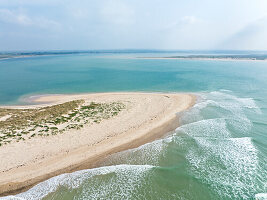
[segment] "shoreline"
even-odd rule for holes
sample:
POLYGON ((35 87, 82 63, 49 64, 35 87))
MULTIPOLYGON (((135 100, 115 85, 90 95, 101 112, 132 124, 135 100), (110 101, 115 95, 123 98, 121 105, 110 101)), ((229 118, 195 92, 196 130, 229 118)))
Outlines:
MULTIPOLYGON (((4 153, 0 151, 0 155, 9 152, 13 153, 18 160, 14 160, 10 165, 0 166, 0 174, 1 178, 0 185, 0 196, 4 196, 19 193, 27 190, 38 183, 60 174, 73 172, 78 170, 99 167, 108 155, 140 146, 159 138, 176 129, 179 125, 179 120, 177 113, 186 111, 194 105, 196 100, 196 96, 189 94, 165 93, 146 93, 127 92, 123 93, 102 93, 63 95, 42 95, 33 99, 34 103, 42 103, 37 105, 13 106, 5 106, 3 107, 16 108, 22 107, 33 108, 57 104, 77 99, 83 99, 88 98, 100 101, 108 101, 121 100, 130 102, 128 108, 113 119, 108 119, 92 127, 85 128, 81 131, 71 131, 58 136, 49 136, 49 138, 35 138, 28 141, 11 144, 1 147, 0 150, 4 149, 4 153), (27 162, 21 159, 17 151, 23 149, 25 154, 37 154, 35 155, 29 155, 24 158, 27 162), (94 133, 100 133, 101 130, 101 136, 93 135, 94 133), (91 142, 83 141, 79 140, 86 139, 91 142), (88 137, 90 131, 93 136, 88 137), (50 145, 57 145, 61 147, 54 147, 50 145), (98 139, 93 138, 98 136, 98 139)), ((10 157, 5 160, 9 161, 10 157)))
POLYGON ((196 60, 213 61, 255 61, 260 62, 258 61, 266 62, 267 60, 267 59, 259 60, 261 59, 255 59, 243 58, 245 59, 239 58, 235 58, 237 59, 231 58, 185 58, 187 57, 183 58, 167 57, 138 57, 137 59, 158 60, 196 60))
MULTIPOLYGON (((217 61, 267 61, 267 58, 263 59, 251 58, 218 58, 194 57, 129 57, 129 59, 154 59, 163 60, 167 59, 167 60, 171 59, 176 60, 200 60, 217 61)), ((30 58, 48 56, 66 55, 74 55, 72 54, 49 54, 45 55, 28 55, 18 56, 4 57, 0 58, 0 61, 4 60, 15 59, 26 58, 30 58)), ((79 54, 75 54, 78 55, 82 55, 85 53, 81 53, 79 54)))
MULTIPOLYGON (((126 91, 112 91, 108 92, 90 92, 82 93, 84 92, 72 93, 36 93, 32 93, 20 96, 15 102, 17 103, 8 104, 4 103, 0 104, 0 108, 15 108, 13 109, 19 108, 17 109, 24 108, 31 108, 48 106, 57 104, 65 102, 65 100, 61 101, 46 99, 47 97, 49 98, 50 97, 55 98, 64 97, 64 96, 68 98, 74 96, 94 95, 111 94, 163 94, 167 95, 170 94, 190 94, 192 93, 183 92, 179 92, 157 91, 126 91), (42 98, 44 97, 45 99, 42 98)), ((74 100, 78 98, 73 98, 74 100)), ((194 96, 196 95, 191 95, 194 96)))

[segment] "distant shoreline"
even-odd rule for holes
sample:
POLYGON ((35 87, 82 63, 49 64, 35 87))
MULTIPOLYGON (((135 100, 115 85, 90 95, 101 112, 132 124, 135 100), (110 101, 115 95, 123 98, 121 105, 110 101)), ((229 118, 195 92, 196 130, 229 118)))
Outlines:
POLYGON ((169 53, 174 54, 178 54, 173 56, 152 57, 154 56, 134 57, 132 58, 147 59, 172 59, 195 60, 208 60, 231 61, 267 61, 267 52, 253 51, 236 52, 234 51, 173 51, 139 50, 92 50, 90 51, 47 51, 25 52, 10 52, 8 53, 0 52, 0 60, 3 60, 15 58, 23 58, 41 56, 69 55, 92 54, 134 54, 139 53, 143 54, 150 53, 156 53, 167 54, 169 53))
POLYGON ((149 59, 154 60, 152 59, 159 60, 202 60, 219 61, 267 61, 267 57, 266 59, 262 59, 246 58, 231 58, 223 57, 219 58, 219 57, 214 58, 210 57, 138 57, 138 59, 149 59))
POLYGON ((124 93, 100 93, 68 95, 48 95, 36 96, 30 100, 36 103, 41 103, 41 105, 15 106, 7 106, 8 108, 25 109, 39 108, 50 105, 57 105, 61 103, 82 99, 91 102, 121 102, 125 103, 126 107, 119 115, 109 119, 104 120, 99 123, 86 126, 79 130, 70 130, 63 134, 47 136, 48 137, 39 136, 28 140, 11 143, 0 147, 0 155, 1 159, 0 170, 0 196, 19 193, 28 189, 34 185, 40 182, 57 175, 83 169, 98 167, 106 156, 117 152, 136 147, 159 138, 178 127, 179 120, 175 113, 183 112, 194 105, 196 97, 190 94, 168 93, 146 93, 126 92, 124 93))

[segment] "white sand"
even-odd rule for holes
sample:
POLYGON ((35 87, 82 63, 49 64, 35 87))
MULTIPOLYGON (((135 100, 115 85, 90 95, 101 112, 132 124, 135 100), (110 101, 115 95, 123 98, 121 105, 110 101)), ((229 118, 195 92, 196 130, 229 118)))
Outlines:
MULTIPOLYGON (((98 94, 64 95, 50 95, 33 98, 35 102, 42 102, 44 106, 60 103, 76 99, 83 99, 98 102, 108 102, 121 101, 126 104, 126 108, 113 118, 101 121, 101 123, 86 126, 79 130, 71 130, 62 134, 45 137, 36 137, 29 140, 13 143, 0 147, 0 195, 9 194, 13 192, 19 192, 28 188, 39 182, 59 174, 87 168, 96 167, 98 163, 106 156, 113 153, 138 146, 157 138, 165 134, 169 131, 175 128, 172 123, 177 119, 176 113, 187 109, 194 104, 195 97, 188 94, 181 94, 141 93, 100 93, 98 94)), ((22 106, 24 108, 41 107, 39 106, 22 106)), ((22 108, 21 106, 12 106, 18 108, 22 108)))

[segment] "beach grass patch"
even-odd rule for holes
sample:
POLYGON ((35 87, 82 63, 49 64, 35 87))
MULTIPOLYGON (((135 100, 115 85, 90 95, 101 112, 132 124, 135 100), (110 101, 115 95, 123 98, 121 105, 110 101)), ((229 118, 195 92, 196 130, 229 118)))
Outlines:
POLYGON ((5 116, 10 116, 4 121, 0 121, 0 143, 1 145, 9 143, 13 141, 23 140, 37 136, 46 136, 60 134, 72 129, 79 129, 83 128, 85 124, 91 125, 89 124, 100 123, 103 119, 108 119, 119 114, 119 112, 125 108, 125 104, 121 102, 101 103, 92 102, 87 105, 84 100, 75 100, 68 102, 64 103, 40 108, 32 109, 14 109, 0 108, 0 117, 5 116), (26 137, 29 133, 30 137, 26 137))

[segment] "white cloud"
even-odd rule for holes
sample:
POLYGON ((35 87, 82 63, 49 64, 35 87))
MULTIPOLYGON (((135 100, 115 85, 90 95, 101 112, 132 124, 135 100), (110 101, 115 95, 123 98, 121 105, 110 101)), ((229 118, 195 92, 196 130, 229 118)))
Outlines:
POLYGON ((47 19, 43 17, 39 17, 41 18, 36 18, 38 19, 34 20, 34 24, 39 27, 43 28, 47 28, 58 29, 61 27, 61 26, 62 25, 57 22, 53 20, 47 19))
POLYGON ((0 21, 4 22, 5 23, 13 23, 21 25, 30 25, 32 24, 32 20, 28 17, 26 15, 20 14, 16 14, 10 10, 6 9, 0 9, 0 21))
POLYGON ((248 24, 244 27, 229 37, 219 45, 218 44, 219 48, 226 49, 242 49, 259 50, 266 49, 267 43, 267 37, 266 39, 267 31, 267 16, 264 16, 248 24))
POLYGON ((79 8, 75 8, 77 9, 72 9, 72 13, 71 11, 72 16, 78 19, 82 19, 88 17, 87 11, 85 9, 79 8))
POLYGON ((254 0, 252 5, 250 0, 233 0, 217 1, 212 0, 192 1, 162 0, 0 0, 0 27, 2 34, 0 40, 2 44, 5 40, 5 45, 0 45, 1 49, 16 48, 16 44, 22 46, 17 48, 39 48, 51 46, 50 48, 103 48, 171 48, 175 49, 218 48, 224 47, 231 48, 248 48, 248 46, 252 48, 266 48, 267 32, 264 23, 259 20, 247 28, 242 29, 249 21, 253 21, 267 13, 267 0, 254 0), (25 44, 13 41, 20 41, 25 41, 25 44), (219 42, 221 46, 217 46, 219 42))
POLYGON ((181 18, 180 21, 185 24, 194 24, 200 22, 201 22, 201 20, 194 16, 185 16, 181 18))
POLYGON ((17 10, 16 11, 7 9, 0 9, 0 22, 16 24, 22 26, 33 26, 41 28, 51 28, 53 29, 61 27, 59 26, 61 25, 57 22, 53 20, 47 19, 43 17, 30 17, 27 15, 17 10))
POLYGON ((216 41, 217 37, 214 33, 213 29, 210 29, 212 23, 199 17, 188 15, 181 17, 170 23, 162 30, 161 35, 163 39, 162 44, 163 48, 170 49, 206 49, 213 45, 214 41, 216 41))
POLYGON ((71 18, 80 20, 81 19, 87 19, 89 18, 91 13, 92 13, 92 6, 88 5, 86 2, 79 4, 75 3, 77 2, 73 2, 66 5, 66 13, 71 16, 71 18), (90 9, 87 8, 89 7, 90 9))
POLYGON ((204 22, 203 20, 198 18, 194 16, 183 16, 185 17, 181 17, 181 18, 166 25, 165 28, 166 30, 179 29, 179 30, 192 26, 200 25, 203 21, 204 22))
POLYGON ((64 5, 68 0, 0 0, 0 6, 9 6, 13 7, 13 6, 17 7, 16 6, 35 5, 42 5, 40 6, 49 5, 55 5, 60 4, 64 5))
POLYGON ((107 0, 109 1, 105 2, 100 12, 101 16, 102 16, 103 20, 109 23, 120 25, 127 25, 131 24, 135 22, 135 13, 134 9, 124 2, 120 0, 107 0))

